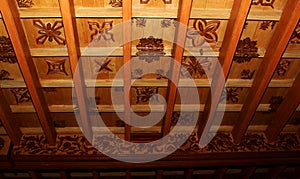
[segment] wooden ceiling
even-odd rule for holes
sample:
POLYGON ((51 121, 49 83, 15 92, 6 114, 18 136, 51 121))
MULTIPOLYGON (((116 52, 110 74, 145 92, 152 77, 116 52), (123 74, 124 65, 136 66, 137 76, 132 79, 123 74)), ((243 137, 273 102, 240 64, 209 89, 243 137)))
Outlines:
MULTIPOLYGON (((180 178, 214 177, 218 178, 247 177, 294 178, 299 175, 300 157, 300 21, 300 0, 123 0, 25 0, 1 0, 0 39, 0 115, 1 122, 0 134, 0 171, 3 177, 50 177, 49 173, 57 173, 52 177, 95 178, 136 178, 143 176, 150 178, 173 178, 175 175, 180 178), (107 127, 118 137, 134 142, 149 142, 167 136, 180 118, 187 121, 197 115, 198 123, 188 141, 171 155, 158 161, 136 165, 117 161, 106 156, 94 148, 86 139, 98 141, 97 147, 105 145, 114 137, 104 134, 96 121, 90 119, 90 113, 95 111, 100 114, 107 127), (130 126, 119 119, 119 113, 126 119, 132 118, 131 108, 137 115, 144 116, 150 112, 149 101, 152 94, 159 94, 166 99, 166 112, 163 119, 155 125, 146 129, 130 126), (199 93, 200 106, 193 104, 182 104, 178 89, 188 89, 193 87, 181 71, 179 67, 168 62, 170 57, 187 69, 187 76, 191 76, 199 93), (92 86, 91 82, 82 78, 87 73, 96 74, 95 99, 97 107, 92 106, 86 88, 92 86), (116 106, 112 106, 111 90, 123 91, 131 96, 119 96, 121 102, 116 106), (89 65, 82 70, 78 80, 72 80, 81 59, 89 65), (213 123, 214 116, 224 112, 220 127, 213 123), (141 75, 150 64, 157 74, 141 75), (199 147, 207 141, 201 141, 200 135, 212 139, 207 146, 199 147), (81 120, 80 130, 74 112, 78 113, 81 120), (121 40, 128 43, 115 47, 116 41, 121 40), (219 103, 221 99, 226 102, 225 110, 219 103), (116 77, 123 66, 122 78, 116 77), (138 62, 133 64, 132 57, 138 57, 138 62), (95 41, 100 45, 96 47, 90 44, 95 41), (218 71, 217 61, 222 65, 218 71), (76 95, 72 97, 72 89, 76 95), (130 104, 122 103, 129 100, 130 104), (185 110, 185 115, 179 116, 185 110), (124 65, 132 62, 131 66, 124 65), (108 53, 113 46, 113 51, 108 53)), ((155 105, 155 113, 164 113, 163 106, 155 105)), ((117 149, 112 145, 108 145, 107 152, 115 153, 117 149)), ((154 155, 159 154, 152 151, 145 151, 154 155)))

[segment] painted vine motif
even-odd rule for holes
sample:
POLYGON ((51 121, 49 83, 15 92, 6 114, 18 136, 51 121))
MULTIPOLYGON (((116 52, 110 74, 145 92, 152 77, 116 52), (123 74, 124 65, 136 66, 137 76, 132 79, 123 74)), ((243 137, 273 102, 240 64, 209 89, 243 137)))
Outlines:
POLYGON ((109 5, 111 5, 113 7, 122 7, 122 0, 110 0, 109 5))
POLYGON ((62 36, 62 32, 60 31, 63 27, 63 25, 62 21, 56 21, 52 24, 48 22, 49 23, 45 23, 41 20, 33 20, 33 25, 39 29, 38 34, 40 34, 36 41, 37 44, 43 44, 48 40, 49 42, 53 42, 53 39, 57 44, 61 45, 65 45, 66 43, 65 39, 62 36))
POLYGON ((150 98, 155 94, 158 94, 158 87, 151 87, 145 86, 147 87, 138 87, 134 88, 136 89, 136 104, 138 104, 142 102, 142 103, 149 102, 150 98))
POLYGON ((273 8, 274 8, 274 5, 273 5, 275 1, 276 0, 252 0, 252 5, 258 5, 265 6, 269 6, 273 8))
POLYGON ((9 77, 10 75, 10 73, 9 72, 5 70, 1 70, 0 73, 0 80, 14 80, 14 79, 9 77))
POLYGON ((218 40, 218 35, 216 31, 217 31, 220 25, 220 21, 218 20, 214 20, 208 21, 200 19, 196 19, 193 24, 193 28, 189 29, 188 30, 187 34, 187 38, 192 39, 192 44, 194 47, 198 47, 202 46, 205 42, 212 43, 216 43, 218 40))
POLYGON ((155 37, 151 36, 147 38, 142 38, 139 40, 139 44, 136 47, 138 51, 136 54, 138 57, 139 55, 139 59, 144 60, 149 63, 155 61, 153 60, 157 61, 161 58, 160 57, 165 55, 164 51, 164 47, 163 40, 158 38, 153 38, 155 37))
POLYGON ((65 63, 66 59, 61 59, 63 60, 45 60, 46 64, 47 62, 48 70, 47 75, 52 74, 63 74, 67 76, 68 76, 68 75, 65 68, 65 63))
POLYGON ((15 98, 17 104, 28 102, 31 102, 31 98, 29 92, 27 88, 18 88, 16 89, 12 89, 10 90, 13 94, 15 98))
POLYGON ((17 0, 17 3, 20 8, 29 8, 33 6, 34 4, 32 0, 17 0))
POLYGON ((257 41, 253 41, 248 37, 242 40, 239 40, 235 54, 233 60, 238 63, 250 62, 252 58, 255 58, 259 56, 258 51, 257 45, 257 41))
POLYGON ((7 62, 13 64, 13 63, 17 63, 17 61, 13 47, 11 41, 8 37, 2 36, 0 36, 0 61, 5 62, 7 62))
POLYGON ((106 22, 102 22, 102 24, 98 22, 88 22, 89 28, 92 32, 91 36, 90 34, 91 41, 96 40, 96 41, 100 41, 102 38, 102 36, 105 41, 111 41, 109 40, 115 41, 113 33, 111 31, 113 28, 113 21, 104 21, 106 22))

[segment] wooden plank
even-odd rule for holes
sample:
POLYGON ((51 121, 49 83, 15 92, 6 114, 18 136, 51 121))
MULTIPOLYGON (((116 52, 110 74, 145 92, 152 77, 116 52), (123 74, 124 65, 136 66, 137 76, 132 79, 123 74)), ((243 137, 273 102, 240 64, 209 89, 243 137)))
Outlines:
MULTIPOLYGON (((239 0, 234 2, 229 21, 226 30, 219 57, 220 64, 222 65, 222 70, 217 64, 215 71, 212 81, 212 85, 205 106, 203 114, 202 120, 199 124, 198 131, 199 136, 206 135, 210 129, 212 123, 220 100, 219 100, 223 91, 224 87, 231 65, 236 49, 240 37, 251 5, 251 0, 247 0, 243 1, 239 0)), ((207 139, 201 137, 200 144, 205 144, 207 139)))
POLYGON ((278 108, 276 113, 274 116, 274 120, 272 120, 265 133, 268 140, 269 141, 274 141, 276 138, 280 133, 288 122, 290 118, 298 106, 300 102, 300 91, 299 93, 300 85, 300 73, 298 73, 293 85, 289 90, 287 95, 285 96, 283 101, 278 108))
MULTIPOLYGON (((131 35, 132 31, 131 27, 132 9, 132 0, 127 0, 123 2, 122 14, 123 16, 123 41, 125 42, 123 45, 123 57, 124 65, 127 64, 124 68, 124 115, 125 121, 129 121, 131 115, 130 104, 130 96, 131 76, 130 62, 131 58, 131 35)), ((129 124, 125 124, 125 140, 130 141, 131 126, 129 124)))
POLYGON ((14 145, 19 145, 20 140, 22 136, 22 133, 19 126, 17 125, 16 120, 13 116, 12 113, 11 108, 10 108, 5 96, 4 95, 2 91, 2 89, 0 89, 0 118, 1 122, 4 127, 6 132, 10 138, 14 145))
POLYGON ((251 178, 251 177, 254 173, 256 169, 256 167, 250 167, 243 169, 240 174, 240 178, 248 179, 251 178))
POLYGON ((294 0, 289 0, 286 5, 270 42, 264 57, 260 66, 258 70, 252 86, 248 95, 244 103, 244 105, 241 111, 239 119, 236 124, 232 132, 233 137, 237 143, 241 141, 242 137, 246 131, 248 126, 251 122, 252 118, 269 83, 280 59, 292 34, 296 25, 297 25, 300 15, 300 0, 292 1, 294 0))
MULTIPOLYGON (((174 41, 174 52, 173 59, 180 64, 181 64, 184 51, 184 47, 186 36, 187 31, 187 27, 189 20, 191 9, 192 4, 192 0, 180 0, 179 3, 178 15, 177 19, 179 23, 177 24, 175 36, 174 41)), ((169 133, 171 125, 171 121, 174 107, 176 98, 177 88, 178 83, 180 74, 180 67, 176 65, 173 64, 171 80, 169 83, 168 95, 167 100, 167 106, 166 110, 165 119, 162 128, 162 135, 165 136, 169 133)))
POLYGON ((16 3, 17 1, 5 0, 2 1, 0 9, 9 35, 11 39, 20 68, 29 91, 31 98, 36 110, 41 125, 44 131, 46 137, 50 145, 55 145, 56 136, 56 132, 53 124, 48 106, 45 98, 41 89, 41 85, 39 79, 34 63, 30 54, 29 48, 23 28, 22 29, 22 24, 19 18, 19 15, 16 3))
POLYGON ((193 174, 193 169, 189 169, 185 171, 184 176, 185 174, 185 179, 191 179, 193 174))
POLYGON ((83 70, 80 70, 82 68, 81 64, 79 60, 80 55, 80 48, 78 35, 75 16, 74 4, 74 0, 59 0, 60 7, 61 9, 62 19, 64 26, 65 35, 67 44, 70 63, 73 75, 76 75, 76 80, 73 81, 78 104, 79 111, 83 133, 84 133, 86 138, 91 141, 92 139, 92 129, 89 120, 87 98, 86 90, 83 78, 83 70), (76 71, 77 68, 80 69, 76 71))

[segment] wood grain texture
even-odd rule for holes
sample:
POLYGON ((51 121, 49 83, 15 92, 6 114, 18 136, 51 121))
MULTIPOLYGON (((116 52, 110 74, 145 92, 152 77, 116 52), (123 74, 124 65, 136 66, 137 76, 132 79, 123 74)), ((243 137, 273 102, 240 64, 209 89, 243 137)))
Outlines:
MULTIPOLYGON (((215 72, 213 77, 209 95, 208 95, 203 114, 203 120, 199 123, 198 132, 201 135, 206 136, 210 128, 214 118, 216 110, 218 106, 224 87, 231 65, 236 49, 240 37, 251 5, 251 0, 244 1, 238 0, 234 2, 229 21, 226 30, 225 35, 219 56, 219 61, 222 67, 216 66, 215 72)), ((205 136, 199 143, 206 144, 205 136)))
POLYGON ((11 109, 2 91, 2 89, 0 89, 0 118, 1 122, 14 145, 18 145, 19 144, 22 133, 19 127, 16 122, 16 119, 13 117, 11 109))
POLYGON ((294 0, 289 0, 286 5, 283 11, 280 19, 270 42, 271 45, 267 48, 265 55, 259 68, 250 91, 244 103, 244 105, 241 111, 239 119, 236 124, 232 132, 233 135, 236 142, 240 142, 249 125, 263 95, 270 81, 279 61, 294 30, 298 22, 300 15, 300 0, 292 1, 294 0))
POLYGON ((46 137, 49 143, 54 145, 56 137, 56 132, 53 124, 48 106, 45 98, 41 89, 40 81, 31 56, 29 48, 24 31, 22 27, 22 24, 20 20, 18 11, 17 6, 15 1, 6 0, 1 2, 2 4, 0 8, 8 33, 11 38, 11 41, 14 47, 15 52, 21 70, 30 94, 42 127, 44 131, 46 137), (15 28, 19 26, 21 28, 15 28))
POLYGON ((65 33, 68 50, 69 58, 73 75, 76 80, 73 80, 76 95, 77 99, 80 117, 82 124, 82 129, 87 139, 92 139, 92 130, 91 125, 89 120, 87 99, 86 88, 84 82, 84 78, 81 61, 79 61, 80 55, 81 57, 77 28, 75 16, 74 4, 73 0, 59 0, 61 10, 65 33))
MULTIPOLYGON (((123 8, 122 12, 123 18, 123 40, 126 44, 123 44, 123 59, 124 65, 127 64, 124 68, 124 115, 125 121, 129 121, 130 119, 131 114, 130 109, 131 107, 129 101, 130 103, 130 96, 131 76, 131 70, 130 66, 131 54, 131 36, 132 32, 131 28, 132 8, 132 0, 128 0, 123 2, 123 8)), ((125 139, 129 141, 130 141, 131 126, 129 124, 125 124, 125 139)))
MULTIPOLYGON (((186 40, 187 27, 189 20, 191 9, 192 4, 192 0, 188 0, 184 1, 182 0, 180 1, 179 2, 179 7, 177 20, 178 22, 175 34, 174 43, 174 47, 173 59, 181 65, 184 50, 185 38, 186 40)), ((170 132, 171 125, 171 121, 176 98, 177 88, 178 83, 180 74, 180 68, 177 64, 173 64, 172 72, 171 81, 169 81, 169 85, 167 101, 167 105, 165 117, 164 122, 162 128, 162 135, 165 136, 170 132)))

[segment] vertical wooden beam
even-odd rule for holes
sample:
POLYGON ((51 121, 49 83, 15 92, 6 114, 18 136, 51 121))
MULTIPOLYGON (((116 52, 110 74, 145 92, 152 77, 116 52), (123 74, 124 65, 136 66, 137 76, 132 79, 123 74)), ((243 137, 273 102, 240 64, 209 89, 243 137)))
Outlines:
POLYGON ((218 179, 222 179, 226 173, 227 169, 228 168, 219 168, 221 169, 217 169, 214 174, 214 177, 212 178, 218 179))
POLYGON ((3 93, 1 87, 0 90, 0 119, 7 133, 14 145, 19 145, 20 140, 22 136, 22 133, 19 126, 17 125, 16 120, 13 115, 8 103, 3 93))
MULTIPOLYGON (((131 44, 132 30, 131 26, 132 10, 132 0, 125 0, 127 1, 123 1, 122 8, 123 22, 123 42, 124 40, 123 49, 123 59, 124 65, 127 64, 129 65, 124 66, 124 115, 125 121, 129 121, 131 115, 130 108, 130 104, 128 106, 128 101, 130 102, 130 98, 131 97, 126 94, 130 94, 131 78, 131 72, 130 65, 127 63, 130 63, 131 57, 131 44)), ((131 134, 131 126, 127 124, 125 124, 125 139, 130 142, 131 134)))
POLYGON ((65 171, 61 171, 60 174, 60 178, 63 179, 70 179, 71 178, 69 173, 65 171))
POLYGON ((74 0, 59 0, 60 7, 62 16, 62 21, 63 21, 66 40, 68 49, 68 53, 72 71, 73 75, 76 75, 76 80, 73 81, 75 89, 78 105, 80 117, 82 122, 82 129, 87 139, 90 140, 92 139, 92 130, 89 119, 88 110, 87 97, 85 85, 83 72, 82 68, 81 63, 79 59, 81 55, 80 50, 80 46, 76 23, 76 19, 74 5, 74 0), (78 71, 75 70, 78 68, 78 71))
MULTIPOLYGON (((177 24, 175 36, 174 40, 173 59, 177 62, 181 64, 184 51, 184 46, 186 38, 188 24, 193 0, 180 0, 179 2, 178 17, 178 21, 179 23, 177 24)), ((168 134, 170 132, 172 116, 176 98, 177 89, 177 85, 179 80, 180 74, 180 67, 174 64, 173 65, 172 74, 171 78, 173 82, 169 81, 169 85, 167 101, 167 106, 165 118, 164 123, 162 127, 162 135, 164 136, 168 134)))
POLYGON ((185 174, 185 179, 191 179, 193 174, 193 169, 187 169, 189 170, 185 170, 184 176, 185 174))
POLYGON ((158 170, 156 173, 156 179, 162 179, 163 177, 163 170, 158 170))
POLYGON ((16 1, 7 0, 3 0, 1 3, 0 9, 9 35, 11 39, 18 62, 26 84, 28 88, 34 106, 40 121, 41 126, 50 145, 55 145, 56 137, 56 132, 52 120, 48 106, 46 100, 42 91, 42 89, 36 69, 30 53, 29 46, 27 42, 26 38, 20 18, 17 7, 16 1))
POLYGON ((33 171, 30 171, 28 172, 31 178, 34 179, 39 179, 43 178, 41 174, 37 172, 33 171))
MULTIPOLYGON (((131 179, 131 171, 129 170, 125 172, 125 178, 127 179, 131 179)), ((124 6, 123 5, 123 7, 124 7, 124 6)))
POLYGON ((256 76, 254 80, 251 88, 242 108, 239 118, 233 129, 232 134, 234 138, 237 143, 241 141, 242 137, 246 131, 248 127, 264 93, 270 81, 278 63, 279 62, 289 40, 299 19, 300 15, 300 0, 289 0, 286 5, 283 11, 279 22, 272 37, 261 64, 257 72, 256 76))
POLYGON ((256 169, 256 167, 250 167, 243 169, 241 173, 240 174, 240 178, 247 179, 249 179, 254 173, 256 169))
POLYGON ((289 119, 295 110, 297 108, 300 101, 300 91, 299 93, 300 87, 300 74, 299 72, 294 82, 292 87, 289 90, 283 101, 278 108, 274 119, 271 123, 267 128, 265 133, 268 140, 270 142, 274 141, 279 134, 287 123, 289 119))
MULTIPOLYGON (((244 24, 246 20, 251 4, 252 0, 235 0, 233 4, 230 16, 222 45, 219 56, 219 61, 222 66, 221 70, 219 66, 216 66, 215 72, 212 80, 211 87, 204 109, 203 113, 202 120, 199 124, 198 131, 199 136, 206 135, 209 131, 212 123, 219 103, 219 99, 220 99, 227 79, 235 52, 241 35, 243 30, 244 24)), ((206 141, 199 141, 202 143, 206 143, 206 141)))

